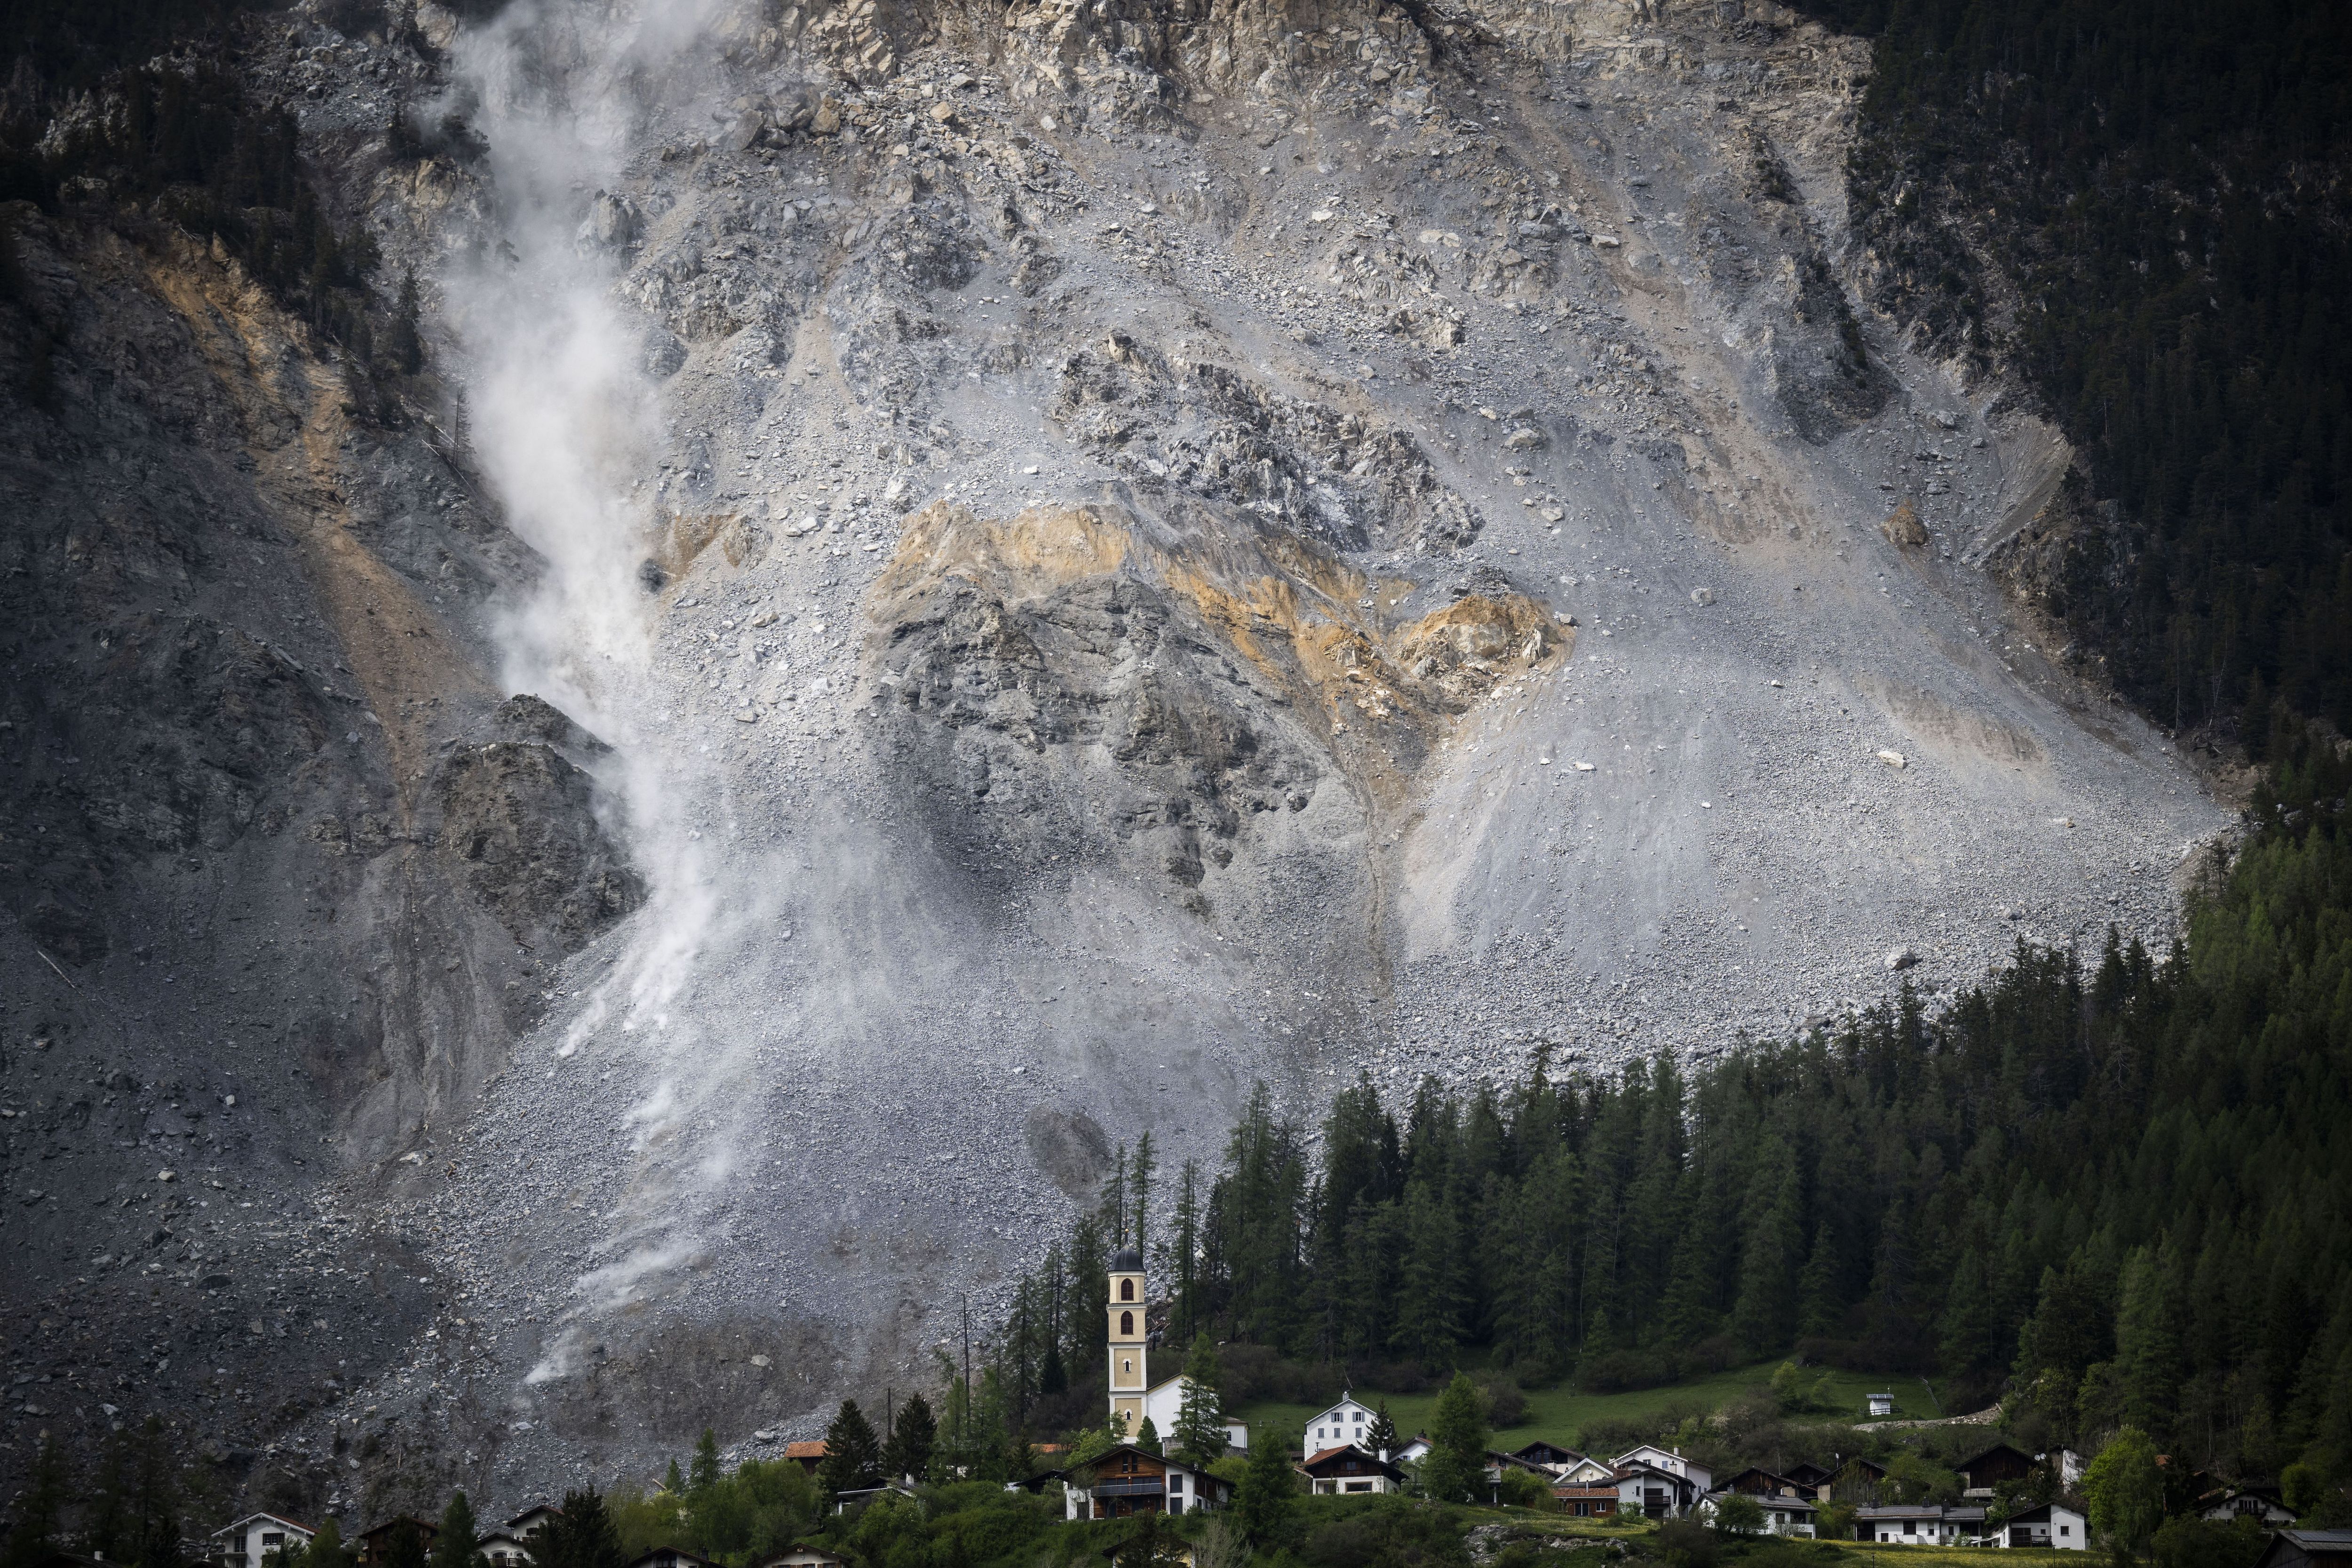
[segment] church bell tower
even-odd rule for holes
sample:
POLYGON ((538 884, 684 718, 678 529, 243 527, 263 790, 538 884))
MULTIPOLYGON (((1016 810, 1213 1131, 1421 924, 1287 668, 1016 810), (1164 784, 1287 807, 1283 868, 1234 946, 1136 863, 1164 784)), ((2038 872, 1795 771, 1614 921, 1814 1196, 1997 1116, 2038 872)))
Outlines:
POLYGON ((1147 1387, 1147 1346, 1145 1276, 1140 1250, 1124 1247, 1113 1258, 1108 1277, 1108 1317, 1109 1407, 1111 1425, 1131 1442, 1139 1436, 1143 1422, 1147 1387))

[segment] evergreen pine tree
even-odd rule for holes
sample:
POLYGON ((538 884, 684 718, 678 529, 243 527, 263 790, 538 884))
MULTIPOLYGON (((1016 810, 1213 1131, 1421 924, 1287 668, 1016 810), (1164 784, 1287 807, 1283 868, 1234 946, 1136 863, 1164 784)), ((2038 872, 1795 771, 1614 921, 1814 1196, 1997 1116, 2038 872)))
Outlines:
POLYGON ((1296 1473, 1287 1457, 1291 1445, 1268 1430, 1252 1444, 1242 1479, 1236 1485, 1232 1512, 1234 1524, 1250 1543, 1261 1550, 1270 1550, 1281 1540, 1295 1507, 1297 1489, 1296 1473))
POLYGON ((321 1523, 316 1535, 300 1550, 299 1561, 299 1568, 350 1568, 353 1555, 342 1546, 339 1521, 330 1515, 321 1523))
POLYGON ((2173 1426, 2179 1390, 2180 1352, 2169 1285, 2178 1275, 2169 1244, 2161 1248, 2137 1247, 2126 1259, 2116 1323, 2116 1363, 2122 1383, 2124 1420, 2162 1444, 2168 1442, 2173 1426))
POLYGON ((423 1532, 413 1521, 404 1517, 395 1521, 385 1541, 383 1568, 429 1568, 429 1560, 423 1532))
POLYGON ((330 1514, 323 1520, 316 1535, 305 1551, 304 1568, 352 1568, 353 1555, 343 1544, 338 1518, 330 1514))
POLYGON ((878 1485, 880 1452, 874 1429, 855 1401, 845 1401, 826 1431, 826 1451, 817 1471, 820 1491, 828 1501, 843 1491, 859 1490, 878 1485))
POLYGON ((69 1499, 70 1479, 64 1453, 54 1436, 44 1440, 37 1454, 28 1483, 17 1500, 16 1517, 0 1551, 0 1568, 41 1568, 58 1548, 61 1521, 69 1499))
POLYGON ((1222 1372, 1213 1342, 1205 1333, 1196 1336, 1189 1351, 1182 1374, 1185 1380, 1183 1396, 1172 1436, 1175 1453, 1191 1464, 1204 1466, 1222 1457, 1227 1446, 1219 1392, 1222 1372))
POLYGON ((720 1459, 713 1428, 706 1426, 698 1440, 688 1477, 688 1490, 689 1495, 699 1495, 717 1484, 721 1478, 720 1459))
POLYGON ((1475 1501, 1481 1494, 1487 1440, 1487 1432, 1477 1389, 1466 1373, 1457 1373, 1434 1406, 1430 1431, 1431 1450, 1422 1463, 1422 1482, 1429 1496, 1443 1502, 1475 1501))
POLYGON ((466 1494, 461 1490, 455 1493, 444 1511, 427 1556, 428 1568, 481 1568, 485 1561, 475 1549, 479 1534, 466 1494))
POLYGON ((683 1499, 688 1491, 687 1480, 674 1456, 668 1462, 663 1485, 664 1491, 673 1498, 683 1499))
POLYGON ((543 1524, 531 1539, 532 1568, 624 1568, 625 1559, 616 1527, 600 1493, 593 1488, 567 1492, 557 1515, 543 1524))
POLYGON ((1136 1446, 1143 1451, 1156 1455, 1162 1452, 1161 1437, 1155 1422, 1147 1413, 1143 1417, 1139 1431, 1135 1439, 1136 1446))
POLYGON ((1398 1430, 1385 1404, 1382 1400, 1375 1405, 1373 1420, 1368 1429, 1366 1444, 1375 1455, 1391 1455, 1402 1447, 1398 1430))
POLYGON ((919 1392, 914 1392, 898 1411, 879 1459, 879 1469, 887 1480, 908 1478, 920 1482, 928 1478, 937 1440, 937 1423, 929 1405, 919 1392))
POLYGON ((1816 1226, 1813 1245, 1799 1279, 1799 1333, 1807 1336, 1827 1336, 1837 1332, 1844 1309, 1838 1291, 1839 1270, 1835 1241, 1827 1219, 1816 1226))

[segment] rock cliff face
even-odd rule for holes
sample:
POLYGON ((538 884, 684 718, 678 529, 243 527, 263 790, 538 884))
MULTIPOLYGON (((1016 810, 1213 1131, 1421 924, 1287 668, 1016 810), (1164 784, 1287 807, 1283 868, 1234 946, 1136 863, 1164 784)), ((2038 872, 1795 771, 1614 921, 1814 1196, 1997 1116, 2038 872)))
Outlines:
POLYGON ((541 0, 487 19, 347 2, 257 23, 236 59, 252 92, 292 103, 326 195, 421 285, 427 368, 392 407, 211 247, 124 214, 14 215, 5 464, 5 973, 12 1350, 78 1440, 149 1401, 202 1418, 257 1502, 381 1510, 457 1479, 493 1505, 652 1460, 708 1426, 751 1449, 809 1429, 839 1394, 919 1373, 959 1293, 982 1308, 1127 1140, 1209 1158, 1255 1079, 1305 1114, 1345 1079, 1517 1074, 1539 1042, 1591 1071, 1654 1048, 1705 1055, 1882 995, 1894 948, 1930 992, 1970 979, 2018 940, 2170 921, 2169 868, 2221 819, 2164 742, 2046 660, 1977 563, 2048 505, 2063 447, 1993 386, 1960 386, 1852 303, 1840 174, 1863 53, 1763 4, 924 0, 619 9, 541 0))

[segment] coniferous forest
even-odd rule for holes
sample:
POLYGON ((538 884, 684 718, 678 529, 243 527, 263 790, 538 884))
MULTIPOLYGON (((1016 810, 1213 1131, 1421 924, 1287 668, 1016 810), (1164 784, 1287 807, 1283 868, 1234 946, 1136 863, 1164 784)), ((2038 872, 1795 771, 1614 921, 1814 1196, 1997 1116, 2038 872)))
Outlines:
POLYGON ((1320 1148, 1260 1089, 1235 1128, 1221 1171, 1160 1179, 1147 1143, 1020 1294, 993 1363, 997 1417, 1030 1431, 1100 1419, 1100 1276, 1106 1248, 1155 1237, 1172 1344, 1225 1338, 1228 1368, 1263 1352, 1328 1373, 1297 1391, 1414 1387, 1462 1363, 1498 1368, 1531 1387, 1571 1376, 1589 1390, 1629 1389, 1784 1355, 1861 1370, 1946 1376, 1955 1412, 2001 1401, 2021 1440, 2092 1450, 2126 1425, 2220 1476, 2339 1484, 2352 1472, 2352 820, 2343 816, 2346 770, 2331 742, 2306 741, 2281 762, 2236 864, 2167 953, 2112 941, 2097 953, 2020 946, 2006 969, 1932 1018, 1908 993, 1832 1032, 1746 1047, 1700 1071, 1641 1060, 1607 1080, 1536 1071, 1526 1082, 1462 1095, 1426 1083, 1405 1108, 1385 1107, 1368 1083, 1340 1092, 1322 1120, 1320 1148), (1144 1194, 1171 1191, 1172 1213, 1150 1213, 1144 1194))
POLYGON ((1798 0, 1797 9, 1874 39, 1874 55, 1850 180, 1871 300, 1944 354, 2016 369, 2076 448, 2078 468, 2056 510, 2079 521, 2029 586, 2121 689, 2159 721, 2265 750, 2284 707, 2352 727, 2352 574, 2345 517, 2352 474, 2352 229, 2346 226, 2344 174, 2352 153, 2352 11, 2326 0, 2269 0, 2216 6, 2189 0, 1798 0))

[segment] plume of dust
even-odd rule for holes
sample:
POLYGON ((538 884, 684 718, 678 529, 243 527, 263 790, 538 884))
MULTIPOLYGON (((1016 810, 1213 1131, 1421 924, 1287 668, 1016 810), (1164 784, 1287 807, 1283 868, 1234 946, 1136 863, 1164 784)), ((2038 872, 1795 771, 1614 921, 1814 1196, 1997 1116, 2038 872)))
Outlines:
MULTIPOLYGON (((452 102, 488 144, 491 234, 446 270, 443 292, 471 368, 466 384, 477 458, 514 530, 542 559, 541 577, 500 624, 506 689, 537 692, 612 742, 631 851, 649 879, 648 905, 633 921, 631 947, 570 1022, 558 1056, 635 1033, 656 1079, 634 1113, 632 1198, 601 1252, 625 1254, 575 1282, 580 1311, 604 1311, 681 1257, 679 1178, 711 1186, 733 1163, 723 1148, 673 1165, 674 1146, 717 1084, 687 1079, 695 1024, 676 1006, 721 932, 714 871, 684 809, 700 786, 686 750, 656 736, 671 700, 655 652, 652 597, 638 576, 657 521, 641 495, 666 438, 660 396, 644 367, 642 335, 615 298, 616 260, 586 237, 593 203, 621 185, 633 157, 668 126, 703 110, 721 70, 703 45, 724 0, 631 5, 625 0, 520 0, 491 22, 462 31, 453 45, 452 102)), ((569 1359, 562 1342, 532 1379, 558 1373, 569 1359)))

